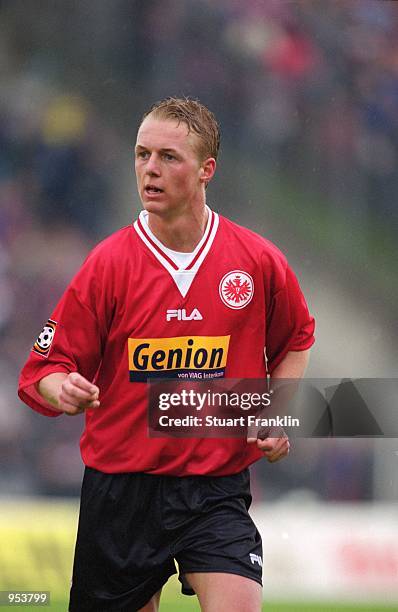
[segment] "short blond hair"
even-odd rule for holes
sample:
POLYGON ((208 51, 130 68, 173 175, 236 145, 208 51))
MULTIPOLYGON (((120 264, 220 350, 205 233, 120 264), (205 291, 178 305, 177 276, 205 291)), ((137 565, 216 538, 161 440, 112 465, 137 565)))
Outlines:
POLYGON ((142 117, 140 125, 148 115, 152 115, 157 118, 164 119, 173 119, 186 124, 189 131, 197 135, 200 141, 198 148, 199 159, 202 161, 210 157, 217 159, 220 143, 220 129, 214 114, 205 106, 197 100, 187 97, 182 98, 168 97, 155 103, 142 117))

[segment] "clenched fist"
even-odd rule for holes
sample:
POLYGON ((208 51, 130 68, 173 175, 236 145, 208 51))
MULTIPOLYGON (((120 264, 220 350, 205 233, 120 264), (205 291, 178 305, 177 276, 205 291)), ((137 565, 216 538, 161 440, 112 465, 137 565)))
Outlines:
POLYGON ((79 414, 88 409, 94 409, 100 407, 99 394, 99 388, 77 372, 67 373, 56 373, 50 374, 39 381, 36 387, 39 393, 57 410, 66 414, 71 415, 79 414))

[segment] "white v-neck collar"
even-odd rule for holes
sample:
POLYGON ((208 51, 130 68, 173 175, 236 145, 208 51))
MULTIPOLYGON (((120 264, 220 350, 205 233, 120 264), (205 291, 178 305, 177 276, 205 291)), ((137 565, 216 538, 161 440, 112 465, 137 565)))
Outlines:
POLYGON ((182 296, 185 297, 199 269, 211 247, 217 231, 219 222, 219 215, 206 206, 208 213, 208 219, 205 231, 203 237, 193 251, 184 268, 179 267, 178 263, 173 259, 172 254, 156 237, 151 231, 144 220, 145 211, 141 212, 138 218, 134 223, 134 228, 141 239, 150 250, 165 269, 169 272, 177 286, 182 296))
POLYGON ((185 269, 189 264, 191 260, 193 254, 196 249, 190 252, 181 252, 175 251, 161 244, 156 237, 151 231, 149 227, 148 215, 149 215, 147 211, 143 211, 144 215, 140 216, 143 226, 147 233, 152 239, 157 244, 162 247, 165 254, 177 265, 179 269, 185 269))

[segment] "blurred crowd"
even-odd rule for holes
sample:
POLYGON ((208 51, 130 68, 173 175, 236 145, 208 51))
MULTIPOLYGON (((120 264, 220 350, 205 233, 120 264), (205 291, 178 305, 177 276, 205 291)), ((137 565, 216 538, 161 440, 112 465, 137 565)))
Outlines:
POLYGON ((120 0, 113 4, 113 19, 108 28, 102 55, 116 80, 127 81, 132 90, 139 88, 145 101, 162 97, 172 92, 198 95, 214 109, 221 122, 224 142, 244 156, 260 157, 263 167, 299 181, 308 190, 321 190, 326 203, 340 206, 349 218, 393 222, 396 230, 398 217, 395 195, 398 187, 398 10, 396 2, 371 0, 305 0, 286 2, 275 0, 221 0, 215 3, 208 0, 166 0, 144 3, 120 0))
MULTIPOLYGON (((95 241, 109 233, 109 218, 115 191, 111 178, 119 144, 125 141, 127 131, 117 133, 116 124, 127 126, 154 100, 169 94, 195 95, 211 107, 220 120, 225 151, 237 159, 260 161, 263 169, 287 181, 294 181, 305 190, 322 191, 320 206, 340 208, 348 223, 380 224, 388 231, 397 228, 398 154, 398 6, 395 2, 370 0, 280 2, 276 0, 169 0, 97 2, 95 12, 89 2, 71 3, 68 11, 44 1, 39 8, 5 0, 0 3, 0 15, 8 28, 1 44, 5 51, 0 63, 0 424, 1 491, 19 493, 76 494, 82 470, 76 447, 81 419, 42 419, 21 405, 15 396, 18 372, 31 345, 65 287, 95 241), (119 117, 111 130, 106 113, 108 108, 119 117), (76 74, 77 89, 60 84, 60 80, 73 81, 76 74)), ((295 463, 287 464, 268 476, 275 496, 293 486, 313 490, 324 499, 358 499, 371 497, 371 453, 367 444, 357 451, 349 449, 335 462, 333 448, 313 442, 311 455, 303 448, 295 463), (344 475, 347 487, 334 486, 344 475)))
POLYGON ((75 469, 63 473, 72 475, 73 485, 76 485, 76 467, 80 474, 80 466, 76 460, 76 442, 81 423, 65 423, 54 432, 64 444, 57 445, 56 440, 46 443, 46 424, 23 408, 15 397, 18 372, 32 343, 73 275, 81 264, 89 249, 106 230, 106 210, 110 205, 109 165, 107 161, 107 134, 104 125, 83 97, 57 92, 27 74, 13 77, 12 84, 2 92, 0 124, 0 441, 1 464, 7 468, 1 473, 0 482, 5 488, 28 489, 38 481, 53 480, 61 492, 68 483, 57 483, 59 467, 69 461, 67 451, 71 450, 75 469), (65 442, 70 433, 70 448, 65 442))

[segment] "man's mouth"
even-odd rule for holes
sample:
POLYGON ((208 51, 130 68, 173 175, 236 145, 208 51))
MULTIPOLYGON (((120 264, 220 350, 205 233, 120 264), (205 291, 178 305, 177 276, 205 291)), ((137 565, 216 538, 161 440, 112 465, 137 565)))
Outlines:
POLYGON ((163 190, 153 185, 148 185, 146 186, 145 187, 145 192, 149 194, 160 193, 164 192, 163 191, 163 190))

